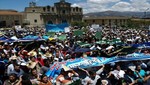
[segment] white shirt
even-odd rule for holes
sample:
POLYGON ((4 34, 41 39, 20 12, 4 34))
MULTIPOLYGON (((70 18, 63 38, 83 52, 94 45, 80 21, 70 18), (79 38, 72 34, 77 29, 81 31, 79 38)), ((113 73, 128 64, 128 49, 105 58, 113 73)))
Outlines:
POLYGON ((120 78, 124 78, 124 76, 125 72, 123 70, 117 71, 119 70, 115 70, 111 72, 115 77, 115 78, 120 79, 120 78))
POLYGON ((14 69, 14 68, 13 64, 10 64, 7 68, 7 74, 9 75, 14 69))
POLYGON ((100 77, 99 75, 103 72, 103 68, 99 69, 96 73, 96 75, 94 79, 95 80, 91 79, 88 75, 85 79, 82 80, 82 84, 85 85, 89 84, 87 83, 90 82, 90 84, 88 85, 96 85, 97 81, 100 77))

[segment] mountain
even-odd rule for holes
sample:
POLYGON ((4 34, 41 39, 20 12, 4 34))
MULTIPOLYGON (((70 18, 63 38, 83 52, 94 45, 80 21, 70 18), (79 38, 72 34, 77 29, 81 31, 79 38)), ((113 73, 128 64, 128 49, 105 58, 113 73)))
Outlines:
POLYGON ((127 17, 131 17, 144 18, 150 18, 150 12, 146 12, 146 16, 145 17, 145 12, 130 12, 126 11, 126 12, 112 11, 105 11, 103 12, 96 12, 84 14, 84 16, 90 16, 94 17, 92 16, 96 17, 109 16, 114 16, 127 17))

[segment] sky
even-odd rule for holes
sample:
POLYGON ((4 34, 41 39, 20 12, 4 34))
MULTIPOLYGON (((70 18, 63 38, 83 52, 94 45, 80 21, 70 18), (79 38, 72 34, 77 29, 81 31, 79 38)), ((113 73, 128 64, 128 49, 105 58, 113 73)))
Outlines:
MULTIPOLYGON (((110 11, 139 11, 141 12, 150 11, 146 9, 150 8, 150 0, 65 0, 68 2, 72 3, 72 6, 82 7, 83 8, 83 12, 84 14, 86 13, 95 12, 108 11, 112 10, 110 11)), ((57 2, 60 0, 0 0, 0 9, 13 9, 21 12, 24 11, 24 8, 29 6, 29 2, 34 1, 36 2, 38 6, 46 6, 48 5, 53 6, 55 2, 57 2)))

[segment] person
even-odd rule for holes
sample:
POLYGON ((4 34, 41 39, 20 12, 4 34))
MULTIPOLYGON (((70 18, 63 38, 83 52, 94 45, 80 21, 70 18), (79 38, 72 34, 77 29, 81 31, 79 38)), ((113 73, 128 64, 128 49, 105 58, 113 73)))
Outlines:
POLYGON ((14 70, 10 73, 14 73, 18 76, 16 77, 21 77, 19 76, 23 75, 24 71, 21 69, 19 64, 14 64, 14 70))
POLYGON ((146 75, 148 76, 145 76, 144 81, 144 85, 150 85, 150 75, 146 75))
POLYGON ((134 70, 130 69, 127 69, 125 76, 124 74, 124 79, 126 83, 131 85, 136 83, 137 79, 136 81, 137 78, 135 74, 134 75, 134 70))
POLYGON ((9 75, 14 69, 14 65, 17 64, 17 60, 11 60, 11 64, 9 66, 8 64, 7 71, 7 75, 9 75))
POLYGON ((7 80, 5 80, 3 85, 21 85, 17 83, 20 81, 18 81, 17 76, 17 75, 13 73, 9 75, 9 79, 7 80))
POLYGON ((77 76, 79 76, 75 71, 71 69, 66 71, 64 70, 66 69, 62 69, 60 75, 58 75, 58 77, 56 79, 56 85, 62 85, 60 84, 64 85, 68 85, 72 83, 73 83, 72 78, 74 75, 77 76))
POLYGON ((40 83, 37 85, 52 85, 51 81, 49 81, 47 76, 46 75, 42 75, 41 78, 40 83))
POLYGON ((110 71, 108 76, 107 77, 111 82, 112 83, 116 85, 118 85, 122 83, 121 81, 125 79, 124 78, 125 71, 121 70, 121 69, 120 65, 116 65, 116 69, 112 71, 110 71))
POLYGON ((107 79, 103 79, 99 78, 97 81, 96 85, 111 85, 111 84, 107 79))
POLYGON ((40 75, 38 74, 36 69, 31 69, 31 73, 29 77, 29 78, 32 83, 33 84, 38 85, 40 80, 40 75))
POLYGON ((44 59, 43 62, 44 60, 44 66, 41 67, 40 72, 41 74, 45 74, 49 69, 50 67, 50 63, 48 59, 44 59))
POLYGON ((21 82, 20 81, 21 85, 32 85, 32 83, 29 78, 29 75, 25 73, 21 76, 20 75, 20 79, 19 79, 21 82))
POLYGON ((95 73, 91 71, 89 71, 89 72, 81 68, 78 69, 85 71, 87 74, 86 78, 83 79, 82 82, 83 85, 96 85, 98 79, 101 78, 100 75, 103 71, 105 66, 104 65, 95 73))
POLYGON ((117 65, 115 70, 111 71, 108 76, 108 79, 111 75, 115 75, 114 76, 118 81, 120 78, 124 78, 124 76, 125 73, 122 69, 121 71, 121 67, 118 65, 117 65))
POLYGON ((140 65, 137 65, 136 67, 136 71, 133 73, 137 76, 135 77, 138 77, 138 79, 137 83, 143 85, 144 78, 146 74, 145 70, 142 69, 140 65))
POLYGON ((36 69, 39 74, 40 72, 41 64, 37 61, 36 60, 36 59, 33 55, 32 57, 31 55, 30 60, 27 64, 27 67, 30 69, 36 69))
POLYGON ((36 61, 38 61, 43 67, 44 65, 44 63, 42 58, 40 54, 38 54, 37 57, 36 61))

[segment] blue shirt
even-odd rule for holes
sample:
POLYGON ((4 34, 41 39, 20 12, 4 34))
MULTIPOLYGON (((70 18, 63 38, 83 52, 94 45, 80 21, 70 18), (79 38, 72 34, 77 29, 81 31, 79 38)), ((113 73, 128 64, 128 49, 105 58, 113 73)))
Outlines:
MULTIPOLYGON (((138 73, 143 77, 147 74, 146 73, 145 71, 141 69, 138 73)), ((137 73, 135 71, 134 74, 138 77, 139 77, 137 73)))

